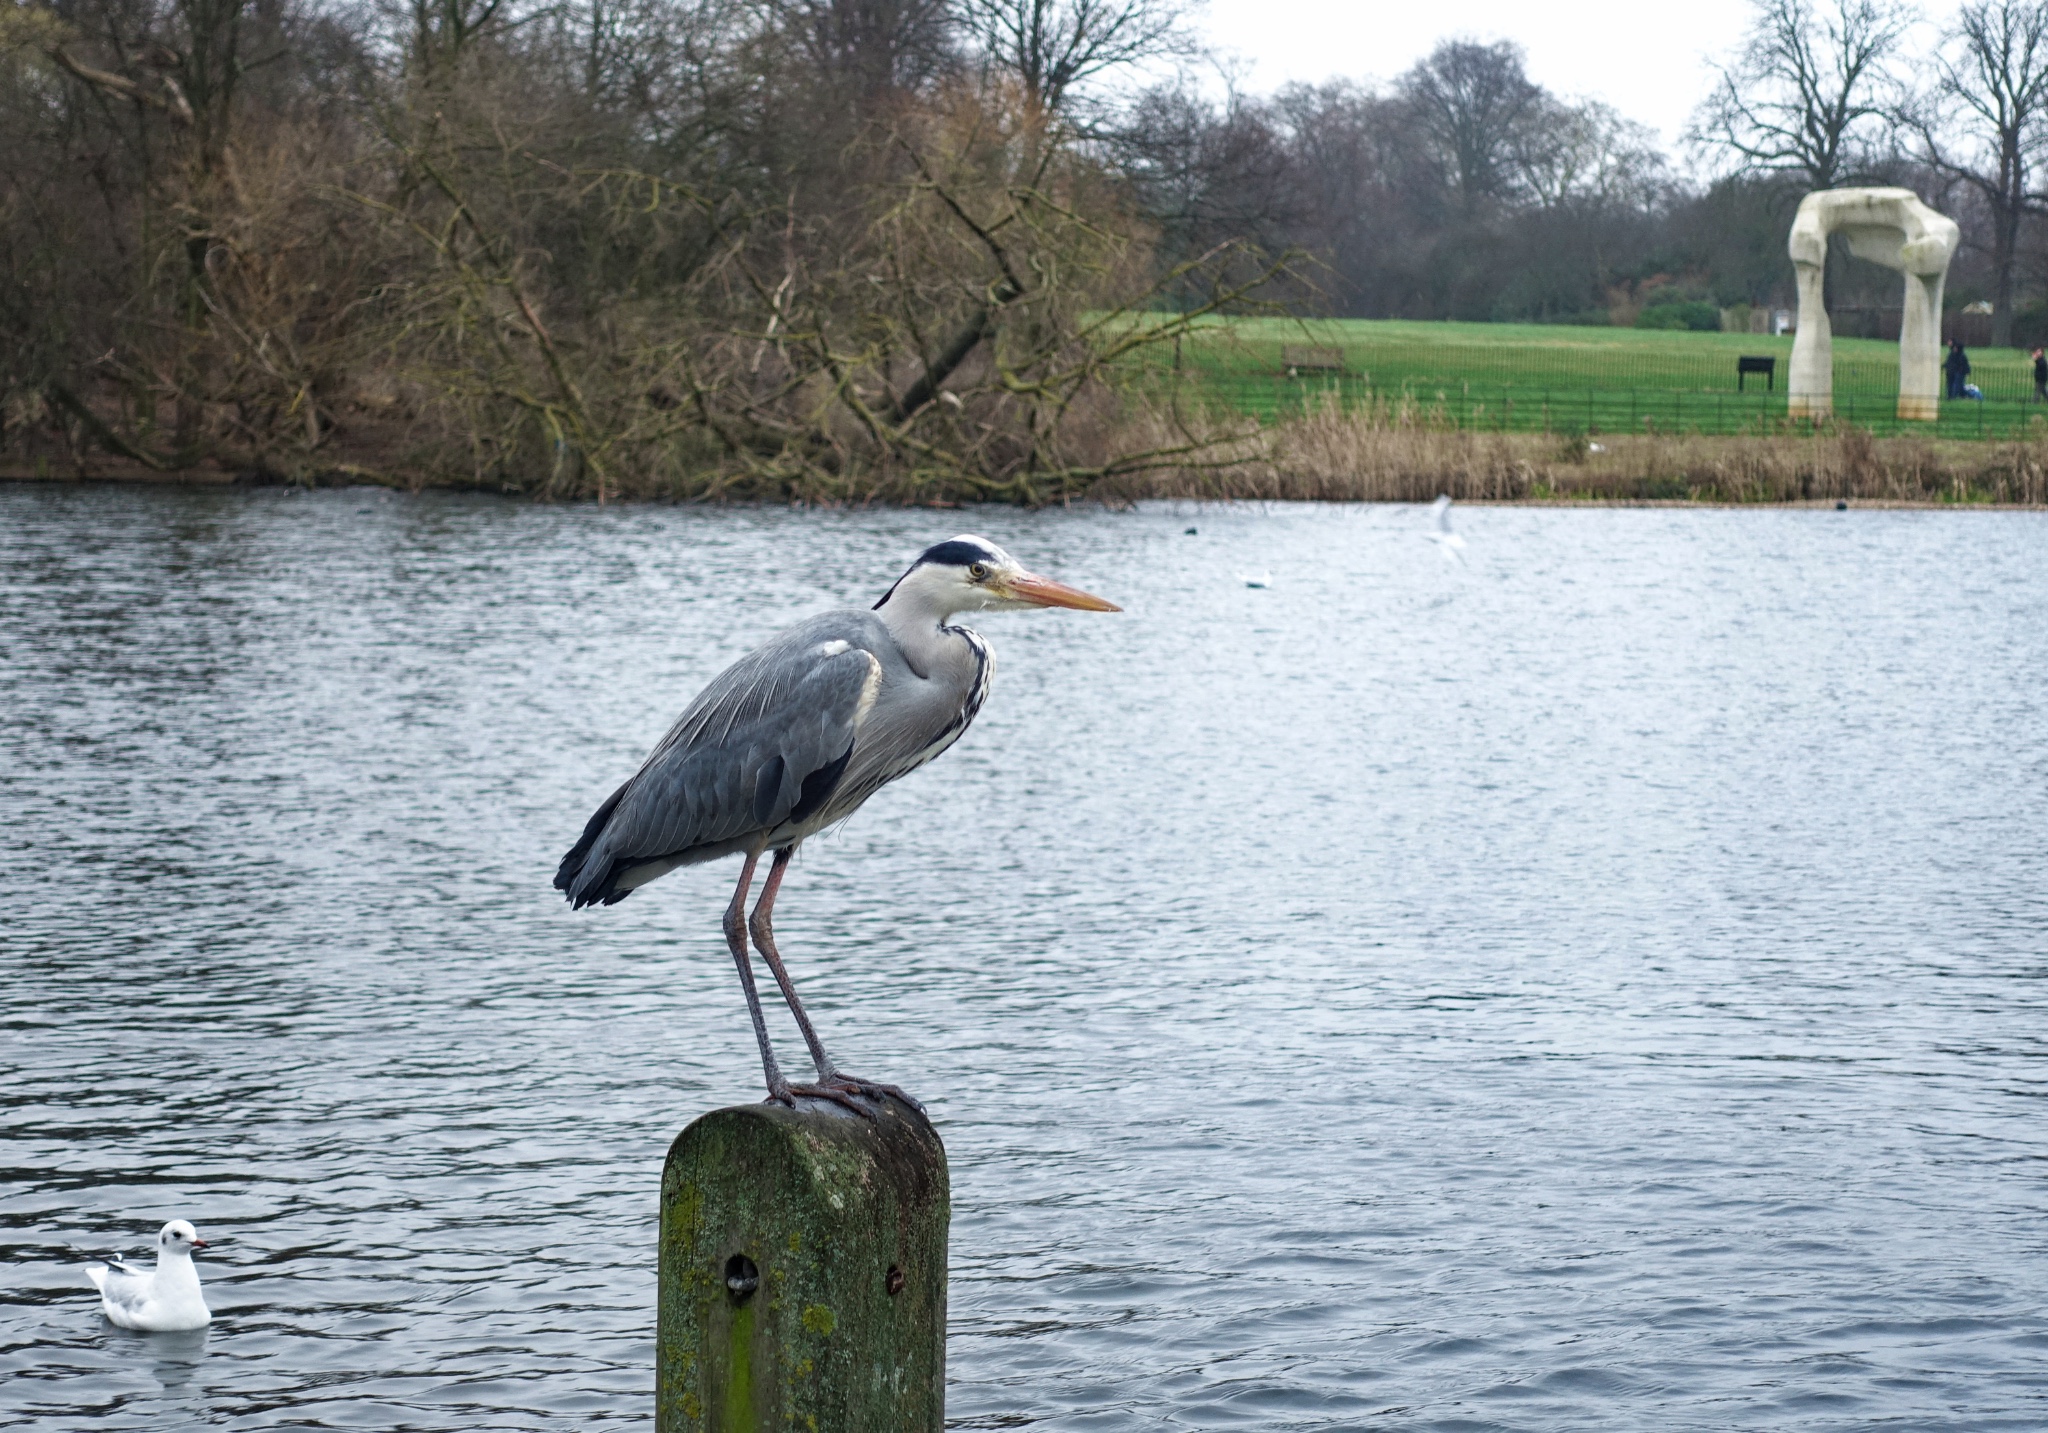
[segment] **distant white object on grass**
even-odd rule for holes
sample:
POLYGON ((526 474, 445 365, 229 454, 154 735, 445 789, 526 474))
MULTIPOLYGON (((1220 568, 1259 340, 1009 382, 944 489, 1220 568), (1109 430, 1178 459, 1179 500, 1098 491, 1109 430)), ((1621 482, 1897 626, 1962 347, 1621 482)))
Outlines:
POLYGON ((1601 453, 1606 451, 1605 446, 1597 442, 1588 442, 1586 450, 1590 453, 1601 453))
POLYGON ((211 1319, 190 1254, 193 1249, 206 1247, 190 1223, 175 1219, 161 1228, 156 1265, 153 1271, 116 1259, 86 1266, 86 1272, 101 1293, 103 1314, 113 1323, 124 1328, 153 1332, 187 1331, 207 1327, 211 1319))
POLYGON ((1467 545, 1465 539, 1452 528, 1450 516, 1452 501, 1450 495, 1439 495, 1432 506, 1435 525, 1435 530, 1424 535, 1437 546, 1446 561, 1464 562, 1463 551, 1467 545))
POLYGON ((1242 573, 1236 574, 1247 588, 1264 589, 1271 587, 1271 578, 1270 573, 1242 573))

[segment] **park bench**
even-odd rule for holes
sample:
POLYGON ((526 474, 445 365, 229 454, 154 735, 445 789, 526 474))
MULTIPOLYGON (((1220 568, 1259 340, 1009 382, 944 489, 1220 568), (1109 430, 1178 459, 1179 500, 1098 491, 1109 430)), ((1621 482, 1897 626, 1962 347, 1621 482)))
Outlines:
POLYGON ((1772 356, 1738 356, 1738 391, 1745 391, 1746 377, 1751 374, 1760 374, 1766 377, 1768 391, 1774 391, 1774 381, 1776 358, 1772 356))
POLYGON ((1300 371, 1323 372, 1342 372, 1344 368, 1343 353, 1340 348, 1283 345, 1281 358, 1289 377, 1297 377, 1300 371))

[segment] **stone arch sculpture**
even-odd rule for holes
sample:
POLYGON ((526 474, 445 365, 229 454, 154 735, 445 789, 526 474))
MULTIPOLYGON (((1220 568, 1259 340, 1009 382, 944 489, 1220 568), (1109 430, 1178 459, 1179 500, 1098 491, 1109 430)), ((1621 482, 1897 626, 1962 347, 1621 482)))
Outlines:
POLYGON ((1959 243, 1959 226, 1904 188, 1854 188, 1811 192, 1801 201, 1787 243, 1797 278, 1798 320, 1788 378, 1788 413, 1795 417, 1822 418, 1832 413, 1832 332, 1824 301, 1823 273, 1829 234, 1842 233, 1854 255, 1903 273, 1905 288, 1900 341, 1900 378, 1897 413, 1900 419, 1931 420, 1938 418, 1942 297, 1948 265, 1959 243))

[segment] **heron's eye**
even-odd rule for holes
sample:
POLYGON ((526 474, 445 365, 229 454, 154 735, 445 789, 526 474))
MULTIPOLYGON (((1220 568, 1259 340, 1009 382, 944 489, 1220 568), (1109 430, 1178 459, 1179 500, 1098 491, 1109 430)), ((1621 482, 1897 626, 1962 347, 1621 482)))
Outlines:
POLYGON ((990 575, 990 567, 984 563, 978 562, 971 565, 968 570, 970 578, 974 581, 979 582, 984 580, 990 575))

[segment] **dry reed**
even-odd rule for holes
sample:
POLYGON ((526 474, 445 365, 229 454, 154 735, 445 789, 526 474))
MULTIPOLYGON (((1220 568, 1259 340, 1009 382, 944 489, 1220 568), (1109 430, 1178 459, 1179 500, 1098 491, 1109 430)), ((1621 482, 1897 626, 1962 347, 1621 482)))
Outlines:
MULTIPOLYGON (((1940 441, 1914 436, 1879 438, 1854 427, 1758 436, 1494 434, 1459 431, 1422 407, 1330 405, 1262 429, 1237 418, 1187 412, 1159 402, 1118 403, 1105 397, 1069 410, 1073 456, 1110 468, 1087 488, 1043 495, 1039 501, 1096 500, 1118 505, 1145 499, 1419 502, 1443 493, 1468 501, 1767 504, 1852 500, 1907 505, 2048 505, 2048 441, 1940 441), (1119 468, 1109 456, 1116 451, 1172 454, 1176 449, 1201 455, 1197 463, 1170 456, 1119 468)), ((987 498, 973 483, 929 473, 798 495, 742 480, 700 488, 645 488, 622 496, 861 505, 944 505, 987 498)), ((114 456, 94 454, 90 463, 0 465, 0 478, 74 477, 233 480, 232 469, 152 472, 114 456)), ((342 464, 296 477, 303 483, 394 482, 394 467, 342 464)), ((359 443, 395 454, 403 444, 404 421, 368 431, 362 415, 353 423, 359 443)), ((406 487, 503 487, 412 468, 406 487)))
POLYGON ((1937 441, 1915 436, 1879 438, 1854 427, 1758 436, 1499 434, 1460 431, 1420 404, 1324 404, 1267 429, 1262 452, 1229 468, 1167 469, 1113 478, 1094 494, 1114 502, 1146 498, 1417 502, 1445 492, 1461 500, 1752 503, 1853 500, 1909 504, 1981 503, 2038 505, 2048 501, 2048 439, 2001 442, 1937 441))

